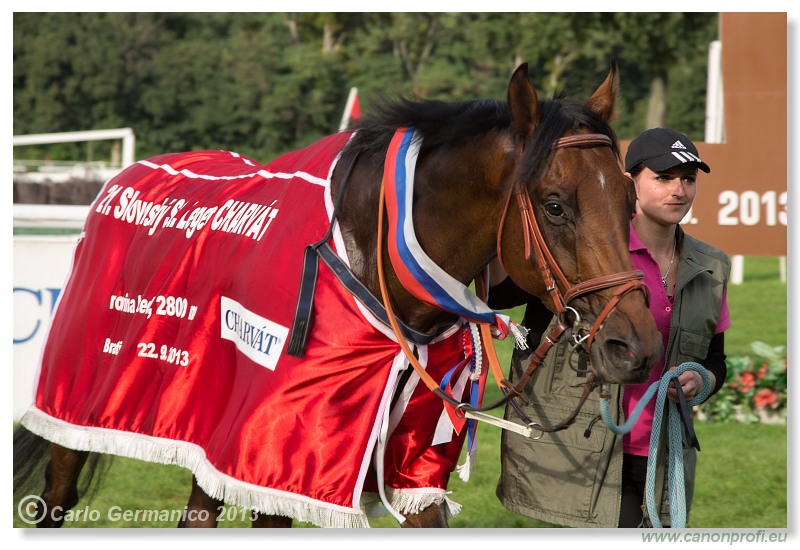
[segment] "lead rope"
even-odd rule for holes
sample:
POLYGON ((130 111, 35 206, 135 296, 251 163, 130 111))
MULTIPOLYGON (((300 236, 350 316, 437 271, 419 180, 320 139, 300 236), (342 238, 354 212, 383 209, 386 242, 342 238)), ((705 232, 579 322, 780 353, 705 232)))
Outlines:
POLYGON ((645 491, 645 500, 652 525, 656 528, 663 528, 655 501, 655 488, 656 466, 662 421, 665 407, 669 406, 667 442, 669 451, 667 459, 667 473, 668 477, 670 516, 672 528, 684 528, 687 518, 683 461, 683 436, 680 417, 681 413, 676 403, 666 401, 667 391, 671 381, 687 370, 693 370, 699 373, 703 380, 703 390, 686 403, 690 406, 698 405, 705 401, 711 390, 709 372, 697 362, 686 362, 663 375, 661 379, 652 383, 627 420, 622 426, 617 426, 611 417, 608 396, 600 399, 600 414, 607 427, 613 432, 620 435, 627 434, 635 424, 644 408, 657 392, 657 398, 649 447, 645 491))

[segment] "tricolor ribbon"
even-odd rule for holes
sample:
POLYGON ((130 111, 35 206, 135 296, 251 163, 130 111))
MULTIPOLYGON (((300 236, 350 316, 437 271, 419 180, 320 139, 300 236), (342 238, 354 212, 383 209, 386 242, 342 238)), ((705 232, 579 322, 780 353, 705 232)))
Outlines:
MULTIPOLYGON (((527 347, 524 328, 512 323, 509 317, 492 310, 485 303, 487 296, 480 298, 467 287, 440 268, 423 250, 415 235, 413 217, 414 175, 422 140, 413 128, 401 128, 395 132, 388 149, 384 169, 384 189, 389 229, 387 244, 391 263, 403 287, 418 299, 432 306, 455 314, 469 322, 464 326, 465 357, 444 376, 440 388, 459 402, 469 384, 469 405, 476 409, 481 406, 488 370, 483 345, 492 345, 482 341, 478 324, 491 324, 493 337, 503 339, 511 332, 521 350, 527 347)), ((452 405, 445 403, 445 411, 454 431, 459 434, 467 427, 467 450, 466 463, 458 467, 460 479, 468 481, 474 454, 477 449, 477 421, 460 416, 452 405)), ((489 286, 483 285, 487 292, 489 286)))
POLYGON ((418 299, 430 305, 455 314, 471 322, 491 324, 495 329, 495 336, 501 339, 507 336, 511 322, 509 318, 492 310, 467 287, 444 271, 424 252, 415 235, 412 210, 415 168, 422 140, 413 128, 400 128, 394 135, 388 148, 384 170, 384 179, 387 213, 389 228, 388 246, 391 263, 403 286, 418 299))
MULTIPOLYGON (((481 351, 483 345, 477 326, 471 323, 464 326, 463 333, 465 358, 445 375, 441 383, 440 388, 452 397, 461 401, 464 391, 469 383, 469 403, 471 407, 477 409, 482 405, 482 398, 484 393, 488 370, 485 364, 486 359, 481 351)), ((473 419, 467 419, 457 413, 452 405, 445 403, 445 410, 454 430, 459 435, 466 425, 467 431, 467 449, 466 460, 463 465, 458 466, 459 476, 465 482, 469 480, 474 455, 477 450, 477 421, 473 419)))

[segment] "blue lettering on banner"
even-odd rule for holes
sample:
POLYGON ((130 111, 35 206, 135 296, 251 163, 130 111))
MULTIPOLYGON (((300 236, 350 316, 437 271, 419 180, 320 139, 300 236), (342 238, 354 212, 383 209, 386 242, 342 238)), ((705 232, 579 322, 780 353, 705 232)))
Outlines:
POLYGON ((256 363, 274 371, 287 338, 289 329, 254 313, 250 311, 235 300, 222 296, 220 301, 221 309, 221 337, 236 344, 237 349, 256 363))
POLYGON ((19 311, 31 311, 32 308, 40 310, 44 303, 45 295, 49 295, 49 309, 46 314, 40 314, 33 325, 32 329, 21 329, 26 331, 23 336, 17 338, 17 331, 15 326, 15 334, 13 340, 13 344, 22 344, 36 337, 44 322, 48 322, 52 314, 61 291, 61 288, 53 288, 35 289, 23 287, 13 287, 15 301, 19 299, 33 298, 35 302, 34 306, 28 305, 15 304, 15 308, 19 311))

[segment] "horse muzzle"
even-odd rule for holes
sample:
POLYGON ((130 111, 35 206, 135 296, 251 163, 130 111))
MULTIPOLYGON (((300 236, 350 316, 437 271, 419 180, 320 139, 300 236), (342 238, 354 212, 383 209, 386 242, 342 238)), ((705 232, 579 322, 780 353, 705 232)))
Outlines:
POLYGON ((649 324, 646 319, 639 326, 621 314, 614 312, 608 316, 603 325, 597 332, 591 344, 587 347, 593 368, 597 376, 605 383, 632 384, 647 382, 651 370, 663 353, 663 345, 660 334, 656 329, 651 316, 649 324))

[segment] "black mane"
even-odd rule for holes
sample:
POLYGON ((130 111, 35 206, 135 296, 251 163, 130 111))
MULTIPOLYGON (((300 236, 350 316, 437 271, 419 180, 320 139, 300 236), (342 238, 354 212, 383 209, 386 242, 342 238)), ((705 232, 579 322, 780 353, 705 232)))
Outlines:
POLYGON ((423 137, 423 150, 431 149, 445 144, 468 140, 497 128, 508 128, 510 124, 507 102, 493 100, 475 100, 455 102, 448 102, 432 100, 420 101, 402 99, 397 101, 380 103, 374 106, 370 114, 362 119, 356 128, 360 131, 350 144, 349 148, 367 152, 382 152, 386 150, 395 130, 402 127, 414 127, 423 137))
MULTIPOLYGON (((511 123, 507 102, 496 100, 476 100, 453 102, 430 100, 423 101, 403 99, 396 101, 387 101, 373 106, 369 115, 363 118, 355 128, 359 131, 346 147, 345 156, 356 152, 372 154, 385 152, 395 131, 402 127, 413 127, 422 135, 422 151, 475 138, 494 130, 510 131, 511 123)), ((537 177, 544 169, 550 157, 552 144, 558 139, 571 131, 583 130, 606 135, 612 139, 615 154, 619 154, 616 137, 610 126, 583 103, 560 95, 550 100, 539 100, 541 121, 526 150, 523 160, 524 172, 520 175, 529 181, 537 177)))
POLYGON ((615 133, 608 123, 587 107, 585 103, 572 99, 559 96, 552 100, 540 101, 540 123, 533 137, 526 147, 519 176, 527 181, 532 181, 538 178, 545 168, 552 152, 551 146, 558 139, 571 132, 585 131, 605 135, 612 139, 612 149, 615 155, 619 157, 618 143, 615 133))

